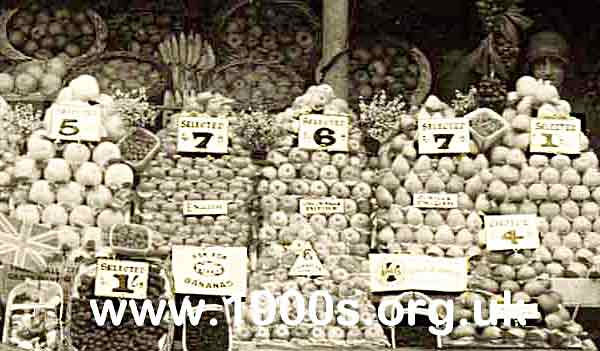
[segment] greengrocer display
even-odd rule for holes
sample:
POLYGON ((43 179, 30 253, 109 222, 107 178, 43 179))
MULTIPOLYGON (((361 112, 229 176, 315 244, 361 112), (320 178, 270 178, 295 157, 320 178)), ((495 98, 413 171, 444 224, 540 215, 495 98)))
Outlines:
MULTIPOLYGON (((482 0, 475 4, 487 37, 470 58, 486 67, 468 93, 457 91, 454 101, 440 100, 425 42, 408 43, 401 35, 352 38, 331 62, 320 62, 322 23, 307 2, 291 0, 238 1, 224 4, 205 26, 184 25, 185 15, 135 7, 114 17, 98 6, 57 7, 32 1, 4 11, 0 17, 0 51, 6 59, 0 78, 0 307, 1 345, 31 351, 169 350, 380 350, 403 347, 406 340, 429 347, 462 349, 500 348, 596 351, 597 325, 586 324, 577 313, 591 304, 573 300, 599 297, 589 287, 600 275, 600 163, 581 120, 574 117, 574 104, 553 81, 525 75, 510 82, 510 72, 516 72, 519 34, 532 24, 515 1, 482 0), (400 310, 389 301, 403 302, 422 297, 429 308, 440 295, 453 307, 428 309, 430 325, 420 326, 427 307, 419 309, 419 326, 396 323, 400 310), (340 87, 313 81, 348 54, 347 97, 341 98, 340 87), (195 323, 167 309, 188 304, 208 307, 195 323), (99 323, 97 312, 112 304, 117 311, 128 304, 120 322, 111 317, 99 323), (159 312, 143 321, 132 306, 150 303, 159 312), (455 323, 445 336, 434 336, 429 327, 442 327, 433 317, 455 323), (356 315, 355 322, 348 322, 348 310, 356 315), (431 341, 418 334, 429 329, 431 341)), ((594 100, 594 82, 588 83, 587 98, 594 100)), ((543 47, 544 61, 555 55, 543 47)), ((547 67, 538 59, 535 72, 547 67)))

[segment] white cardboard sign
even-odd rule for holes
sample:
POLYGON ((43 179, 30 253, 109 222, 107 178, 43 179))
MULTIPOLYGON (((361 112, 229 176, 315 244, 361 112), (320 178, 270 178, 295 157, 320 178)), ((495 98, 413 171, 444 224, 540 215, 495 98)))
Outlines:
POLYGON ((228 208, 229 200, 188 200, 183 202, 183 215, 186 216, 216 215, 228 215, 228 208))
POLYGON ((350 122, 348 116, 335 116, 311 114, 300 116, 298 143, 300 148, 310 150, 320 150, 348 152, 348 146, 350 122))
POLYGON ((180 116, 178 122, 178 139, 177 152, 202 153, 217 153, 224 154, 228 152, 228 133, 229 121, 225 118, 218 118, 207 116, 180 116))
POLYGON ((323 276, 327 274, 327 271, 325 270, 316 253, 312 248, 306 248, 300 252, 294 264, 290 270, 289 275, 292 276, 323 276))
POLYGON ((330 198, 321 198, 319 199, 300 199, 300 212, 302 215, 325 214, 340 214, 345 212, 344 199, 330 198))
POLYGON ((132 299, 145 299, 147 296, 149 264, 144 262, 100 259, 99 259, 96 266, 95 295, 97 296, 121 298, 132 299))
POLYGON ((580 139, 581 125, 581 121, 575 118, 563 119, 553 119, 533 118, 530 123, 531 136, 530 147, 531 152, 562 154, 580 154, 581 150, 580 139))
POLYGON ((436 193, 418 193, 413 195, 413 206, 420 208, 435 208, 450 209, 458 207, 458 194, 436 193))
POLYGON ((484 216, 484 226, 487 250, 495 251, 519 249, 537 249, 540 245, 539 232, 537 228, 537 217, 534 215, 495 215, 491 216, 484 216))
POLYGON ((371 281, 371 291, 376 292, 418 290, 424 290, 448 292, 463 292, 467 287, 468 258, 452 258, 395 254, 369 254, 371 281))
POLYGON ((176 293, 224 296, 238 296, 245 297, 247 293, 247 269, 248 265, 247 248, 243 247, 202 247, 177 245, 172 247, 172 266, 176 293))
POLYGON ((436 154, 467 153, 470 149, 470 132, 468 120, 463 118, 427 118, 418 120, 418 149, 420 154, 436 154))
POLYGON ((70 141, 83 141, 96 142, 100 141, 102 134, 102 113, 100 109, 93 106, 85 106, 65 104, 56 104, 49 108, 50 118, 50 128, 48 136, 51 139, 70 141))

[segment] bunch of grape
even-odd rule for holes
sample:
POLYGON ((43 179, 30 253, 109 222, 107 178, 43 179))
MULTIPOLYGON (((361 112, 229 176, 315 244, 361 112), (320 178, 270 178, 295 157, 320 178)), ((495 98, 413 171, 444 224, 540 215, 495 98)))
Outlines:
POLYGON ((497 77, 483 77, 478 83, 476 88, 477 90, 477 98, 479 107, 486 107, 496 111, 502 111, 504 107, 506 99, 507 89, 505 83, 497 77))
POLYGON ((501 28, 501 19, 504 14, 508 8, 508 0, 480 0, 476 2, 477 12, 483 23, 484 29, 488 33, 500 32, 501 28))
POLYGON ((517 67, 518 59, 520 50, 517 44, 513 43, 500 33, 494 36, 494 48, 499 56, 502 64, 505 68, 508 74, 513 73, 517 67))

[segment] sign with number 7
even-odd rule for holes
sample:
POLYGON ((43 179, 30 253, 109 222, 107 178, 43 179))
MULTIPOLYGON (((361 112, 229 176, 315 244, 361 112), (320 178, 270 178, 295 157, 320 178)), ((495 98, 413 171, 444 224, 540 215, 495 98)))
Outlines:
POLYGON ((469 152, 470 142, 470 132, 468 123, 465 119, 457 118, 432 118, 430 119, 420 119, 418 123, 418 145, 420 154, 436 154, 465 153, 469 152))
POLYGON ((203 115, 201 116, 183 116, 178 119, 178 138, 177 151, 188 153, 228 153, 228 120, 224 118, 217 118, 203 115))
POLYGON ((99 142, 102 135, 102 125, 101 110, 93 106, 84 106, 63 104, 65 105, 54 105, 49 109, 50 119, 50 129, 48 137, 51 139, 70 141, 80 141, 99 142))

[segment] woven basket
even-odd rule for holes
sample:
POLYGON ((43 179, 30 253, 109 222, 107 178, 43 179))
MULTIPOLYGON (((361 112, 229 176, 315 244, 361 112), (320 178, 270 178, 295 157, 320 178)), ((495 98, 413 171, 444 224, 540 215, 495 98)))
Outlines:
MULTIPOLYGON (((24 61, 37 60, 37 59, 26 55, 13 47, 8 38, 8 25, 13 16, 21 9, 15 8, 4 13, 0 18, 0 52, 8 59, 14 61, 24 61)), ((94 43, 86 53, 76 58, 79 59, 83 59, 96 56, 102 53, 106 46, 106 42, 108 37, 108 33, 106 25, 101 17, 95 12, 89 9, 86 13, 94 26, 96 37, 96 39, 94 43)))
POLYGON ((290 106, 296 96, 300 96, 304 91, 306 82, 300 75, 290 68, 273 62, 256 62, 249 60, 229 63, 219 66, 207 74, 204 79, 203 86, 210 90, 221 93, 226 96, 233 98, 236 102, 234 108, 238 109, 259 108, 264 108, 270 111, 278 111, 290 106), (261 81, 264 87, 264 81, 256 80, 252 76, 268 70, 267 75, 274 76, 270 81, 278 84, 276 92, 268 92, 261 88, 261 81), (259 91, 264 91, 263 95, 254 94, 259 91), (287 77, 286 82, 282 79, 287 77), (243 73, 236 73, 244 70, 243 73), (241 93, 246 96, 240 96, 241 93))
POLYGON ((414 106, 420 105, 425 99, 431 90, 432 84, 432 74, 430 62, 425 54, 418 48, 405 42, 391 39, 385 36, 385 39, 371 40, 365 40, 359 41, 353 45, 353 50, 359 49, 369 49, 379 44, 385 48, 402 48, 407 51, 409 57, 412 62, 417 65, 419 73, 417 83, 410 96, 405 96, 407 102, 414 106))
MULTIPOLYGON (((310 30, 313 40, 312 48, 310 50, 309 61, 289 58, 289 65, 307 79, 312 79, 313 75, 313 70, 317 65, 320 57, 321 41, 321 23, 320 18, 316 16, 306 1, 290 0, 265 0, 260 2, 264 8, 278 13, 285 12, 291 13, 290 19, 301 19, 304 27, 310 30)), ((217 19, 212 32, 216 36, 215 41, 215 48, 219 64, 224 64, 248 59, 256 61, 271 61, 276 58, 254 57, 244 54, 228 45, 225 39, 227 32, 227 26, 230 22, 232 17, 240 10, 248 6, 252 6, 252 0, 234 0, 229 2, 216 16, 217 19)), ((270 51, 265 55, 280 56, 278 51, 268 50, 270 51)), ((262 23, 262 20, 258 25, 276 27, 270 23, 262 23)), ((280 57, 279 62, 283 64, 283 57, 280 57)), ((298 29, 294 29, 292 34, 296 33, 298 29)), ((281 50, 282 44, 279 44, 281 50)), ((288 44, 283 47, 289 47, 288 44)), ((244 33, 249 32, 247 29, 244 33)))
POLYGON ((73 79, 83 74, 89 74, 92 69, 97 65, 102 65, 102 63, 113 59, 119 59, 136 61, 142 63, 150 63, 161 75, 161 79, 152 82, 152 86, 146 87, 146 94, 149 99, 158 101, 162 99, 163 92, 165 91, 170 84, 170 72, 168 68, 153 57, 142 56, 123 51, 117 51, 115 52, 108 52, 96 57, 78 59, 69 66, 67 74, 63 80, 67 84, 73 79))

